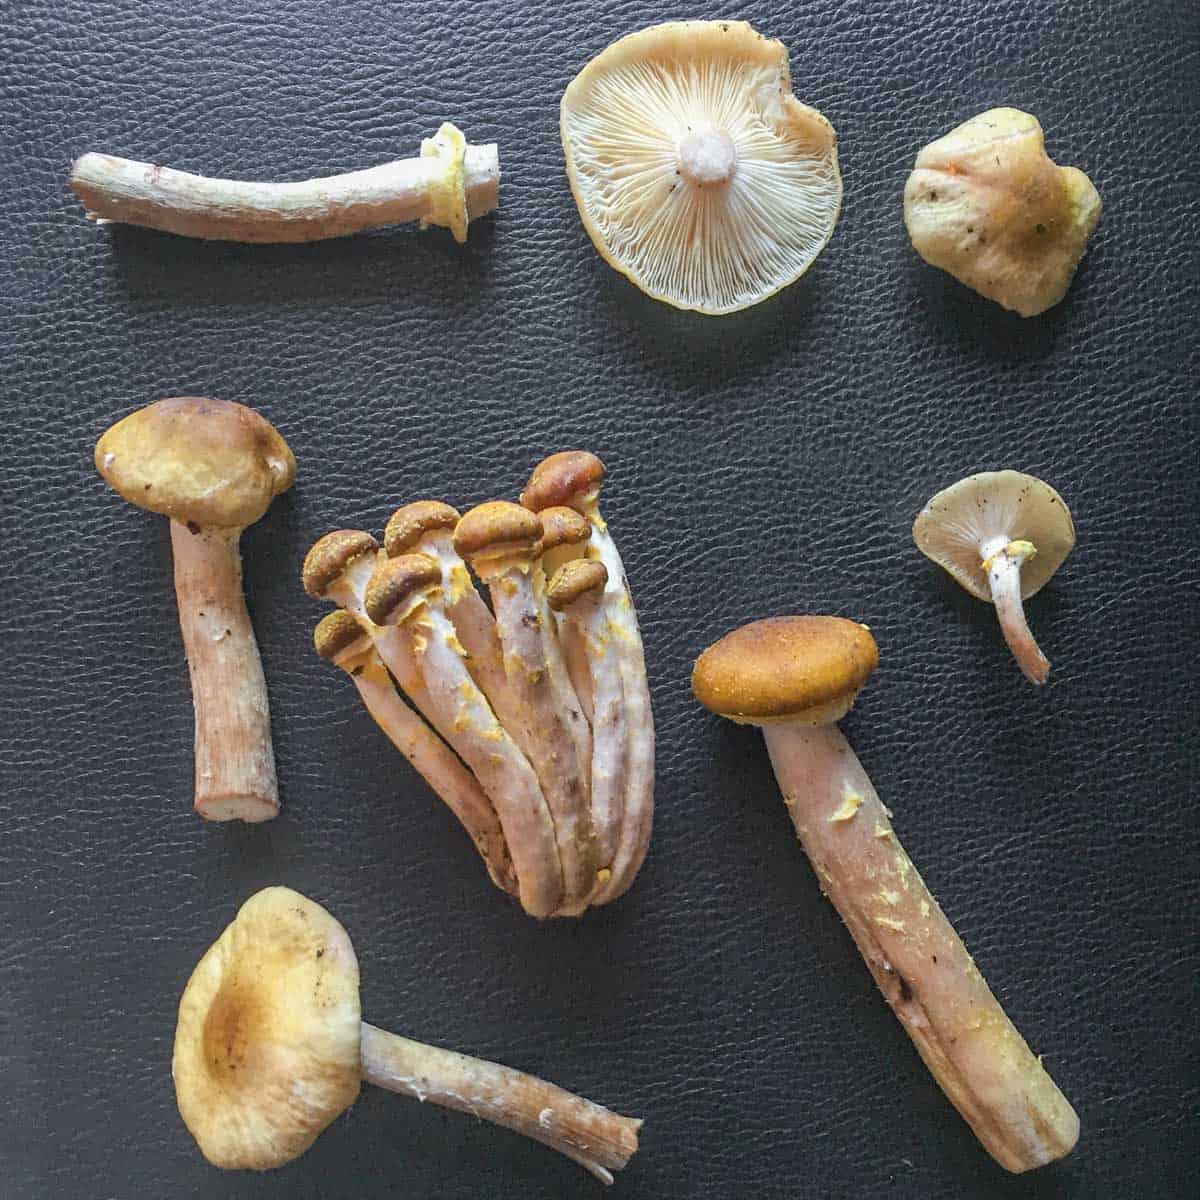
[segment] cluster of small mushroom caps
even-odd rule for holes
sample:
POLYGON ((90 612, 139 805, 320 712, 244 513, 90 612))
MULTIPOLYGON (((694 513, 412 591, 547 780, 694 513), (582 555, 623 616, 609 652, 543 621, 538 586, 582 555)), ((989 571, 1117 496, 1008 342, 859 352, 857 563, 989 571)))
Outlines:
POLYGON ((493 881, 534 917, 574 916, 624 895, 644 860, 651 832, 654 782, 654 733, 640 633, 618 550, 598 508, 604 465, 590 452, 552 454, 535 468, 518 504, 494 500, 461 513, 438 500, 410 503, 393 512, 381 545, 369 532, 342 529, 323 536, 308 552, 302 569, 305 591, 340 606, 317 625, 314 640, 318 654, 346 671, 377 724, 441 797, 471 836, 493 881), (491 609, 476 589, 467 565, 489 590, 491 609))
MULTIPOLYGON (((719 316, 759 303, 800 278, 828 243, 842 208, 836 132, 823 114, 793 96, 787 49, 741 21, 682 21, 656 25, 621 38, 588 63, 567 88, 560 104, 561 136, 569 181, 585 229, 603 258, 647 294, 676 307, 719 316)), ((1086 174, 1050 161, 1037 118, 1015 109, 998 107, 973 118, 921 150, 904 192, 904 220, 917 253, 979 293, 1024 316, 1039 314, 1062 300, 1100 215, 1100 198, 1086 174)), ((85 154, 74 164, 71 183, 92 219, 126 222, 200 238, 257 242, 310 241, 409 220, 445 226, 462 243, 469 222, 498 205, 499 163, 496 145, 472 145, 448 122, 422 143, 421 156, 331 178, 294 183, 260 183, 213 179, 102 154, 85 154)))

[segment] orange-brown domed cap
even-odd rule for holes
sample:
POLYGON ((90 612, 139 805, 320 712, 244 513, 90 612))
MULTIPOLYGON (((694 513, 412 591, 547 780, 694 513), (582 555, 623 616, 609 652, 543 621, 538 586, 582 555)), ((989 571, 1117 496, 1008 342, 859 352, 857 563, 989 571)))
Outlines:
POLYGON ((389 557, 395 557, 414 549, 425 534, 437 530, 453 531, 460 518, 460 512, 447 503, 431 500, 422 500, 407 504, 397 509, 387 523, 384 540, 385 550, 389 557))
POLYGON ((379 560, 367 586, 364 597, 364 608, 370 620, 380 625, 397 623, 404 615, 405 602, 424 590, 441 585, 441 569, 436 560, 421 554, 408 554, 379 560))
POLYGON ((374 555, 378 549, 378 542, 370 533, 358 530, 338 530, 325 535, 312 546, 306 555, 302 569, 302 581, 305 592, 319 599, 343 575, 353 562, 366 555, 374 555))
POLYGON ((544 531, 542 545, 543 553, 565 546, 577 546, 589 539, 592 531, 592 525, 573 508, 560 505, 542 509, 539 513, 544 531))
POLYGON ((587 593, 602 593, 608 581, 608 572, 604 564, 596 560, 576 559, 565 564, 557 570, 547 585, 546 596, 550 607, 557 611, 563 610, 587 593))
POLYGON ((468 560, 506 556, 525 558, 534 557, 539 553, 543 530, 541 520, 536 514, 508 501, 491 501, 472 508, 459 520, 454 533, 454 546, 460 555, 468 560))
POLYGON ((358 621, 349 613, 340 609, 327 614, 317 625, 314 631, 314 645, 318 654, 327 661, 334 662, 349 652, 368 652, 371 647, 370 638, 358 621))
POLYGON ((521 505, 535 512, 554 506, 574 507, 575 499, 599 488, 605 478, 606 470, 601 460, 590 452, 577 450, 556 453, 542 460, 534 469, 521 495, 521 505))
POLYGON ((693 669, 692 688, 698 701, 713 712, 743 723, 762 723, 790 719, 815 724, 838 720, 849 708, 858 691, 878 664, 878 648, 867 627, 843 618, 824 616, 788 616, 755 621, 726 635, 700 656, 693 669))

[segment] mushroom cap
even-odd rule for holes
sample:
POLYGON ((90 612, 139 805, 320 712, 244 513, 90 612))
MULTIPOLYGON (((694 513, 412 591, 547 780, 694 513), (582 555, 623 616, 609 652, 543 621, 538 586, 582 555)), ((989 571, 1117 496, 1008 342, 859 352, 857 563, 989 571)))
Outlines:
POLYGON ((597 491, 603 483, 606 473, 605 465, 597 456, 587 451, 573 450, 552 454, 536 465, 520 497, 520 504, 535 513, 554 507, 574 508, 579 499, 597 491))
POLYGON ((372 645, 369 635, 352 615, 344 610, 339 609, 329 613, 320 620, 314 630, 314 645, 318 654, 327 661, 337 664, 348 656, 356 657, 370 652, 372 645))
POLYGON ((441 501, 423 500, 407 504, 397 509, 387 523, 384 540, 385 550, 389 557, 394 557, 412 550, 424 535, 435 530, 453 530, 460 518, 460 513, 450 505, 441 501))
POLYGON ((604 564, 596 560, 576 559, 563 564, 554 574, 547 585, 546 596, 551 608, 560 612, 588 593, 602 593, 608 581, 608 572, 604 564))
POLYGON ((454 547, 462 557, 473 563, 499 559, 531 560, 539 555, 543 530, 541 520, 537 514, 517 504, 505 501, 490 501, 472 508, 458 521, 453 538, 454 547))
POLYGON ((832 616, 786 616, 755 621, 727 634, 699 656, 693 670, 692 689, 700 703, 715 713, 744 724, 763 724, 794 720, 805 724, 824 724, 841 719, 878 663, 878 648, 866 625, 832 616))
POLYGON ((338 530, 325 535, 312 546, 306 555, 302 569, 302 585, 308 594, 317 598, 323 597, 330 587, 341 578, 353 563, 364 556, 377 554, 379 543, 370 533, 360 530, 338 530))
POLYGON ((252 896, 196 966, 180 1000, 172 1068, 180 1114, 208 1161, 223 1168, 266 1169, 277 1167, 304 1153, 328 1124, 355 1101, 361 1084, 359 974, 355 953, 346 931, 324 908, 290 889, 274 886, 252 896))
POLYGON ((1037 553, 1023 562, 1020 573, 1022 598, 1033 596, 1052 577, 1075 545, 1075 530, 1070 510, 1058 492, 1040 479, 1011 469, 970 475, 936 494, 917 515, 913 527, 914 540, 922 553, 949 572, 962 586, 977 598, 991 602, 991 592, 983 562, 986 556, 995 553, 999 540, 1032 542, 1037 553))
POLYGON ((562 96, 560 127, 570 184, 586 229, 601 256, 647 294, 678 307, 718 316, 758 303, 799 278, 828 242, 840 211, 842 192, 834 129, 822 114, 793 97, 786 47, 739 21, 684 21, 657 25, 621 38, 592 60, 575 78, 562 96))
POLYGON ((384 558, 379 561, 367 585, 364 596, 364 608, 369 619, 378 625, 399 624, 413 607, 408 602, 441 584, 441 568, 437 560, 422 554, 405 554, 392 558, 384 558))
POLYGON ((590 539, 592 531, 592 525, 573 508, 559 505, 541 509, 538 513, 543 527, 542 550, 544 554, 564 546, 577 546, 590 539))
POLYGON ((921 150, 905 187, 904 218, 914 248, 929 264, 941 268, 978 293, 1028 318, 1057 304, 1064 297, 1100 215, 1101 201, 1089 178, 1075 167, 1057 167, 1045 152, 1043 131, 1035 116, 1010 108, 997 108, 974 117, 921 150))
POLYGON ((257 412, 235 402, 199 397, 179 397, 160 400, 130 414, 110 427, 97 442, 94 458, 96 468, 108 484, 128 502, 186 524, 207 528, 242 529, 262 518, 274 496, 290 488, 296 475, 296 460, 282 435, 257 412))

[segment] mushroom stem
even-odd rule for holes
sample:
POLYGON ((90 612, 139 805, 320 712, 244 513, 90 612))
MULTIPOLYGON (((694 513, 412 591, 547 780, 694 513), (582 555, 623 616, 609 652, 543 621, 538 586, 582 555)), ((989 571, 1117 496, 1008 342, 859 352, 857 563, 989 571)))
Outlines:
POLYGON ((1019 540, 1009 542, 985 558, 984 563, 992 598, 1004 637, 1023 674, 1032 683, 1043 686, 1049 677, 1050 663, 1041 651, 1026 621, 1023 606, 1020 577, 1022 564, 1036 554, 1036 549, 1031 542, 1019 540))
POLYGON ((897 840, 886 811, 851 747, 835 725, 809 726, 790 723, 763 726, 774 769, 795 827, 824 890, 845 922, 878 985, 936 1080, 994 1158, 1008 1170, 1021 1173, 1069 1154, 1078 1137, 1079 1121, 1073 1109, 1005 1014, 963 944, 897 840))
POLYGON ((613 1183, 612 1171, 623 1169, 637 1149, 640 1120, 629 1119, 540 1079, 497 1064, 416 1042, 363 1023, 361 1029, 362 1079, 378 1087, 490 1121, 542 1143, 573 1159, 606 1184, 613 1183))
POLYGON ((241 530, 191 528, 172 519, 170 523, 174 560, 174 576, 181 631, 191 679, 195 725, 195 810, 207 820, 261 822, 276 816, 280 807, 271 735, 268 697, 260 656, 243 593, 239 542, 241 530))
POLYGON ((465 241, 466 223, 497 207, 499 180, 497 145, 461 145, 444 153, 447 127, 462 139, 453 126, 443 126, 436 139, 429 139, 422 148, 422 157, 398 160, 356 172, 298 182, 254 182, 211 178, 100 153, 86 153, 74 163, 70 183, 90 218, 137 225, 195 238, 256 243, 306 242, 342 236, 385 225, 417 220, 452 227, 457 241, 465 241), (453 200, 466 209, 453 217, 446 212, 447 204, 453 200), (442 147, 429 154, 427 145, 442 147))

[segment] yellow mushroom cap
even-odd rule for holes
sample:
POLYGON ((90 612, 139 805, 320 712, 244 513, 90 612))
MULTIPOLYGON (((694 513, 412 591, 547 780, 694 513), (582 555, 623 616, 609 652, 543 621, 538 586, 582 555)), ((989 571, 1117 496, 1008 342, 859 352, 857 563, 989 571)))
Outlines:
POLYGON ((1077 168, 1057 166, 1045 152, 1043 130, 1035 117, 1015 109, 998 107, 971 119, 921 150, 905 187, 904 218, 914 249, 929 263, 944 270, 980 294, 1026 317, 1036 315, 1062 301, 1100 216, 1101 201, 1089 178, 1077 168))
POLYGON ((623 37, 590 62, 565 90, 560 107, 560 126, 569 179, 585 228, 603 258, 650 296, 678 307, 717 316, 763 301, 801 276, 828 242, 840 211, 842 191, 834 129, 823 115, 793 97, 786 48, 740 21, 683 21, 658 25, 623 37))
POLYGON ((180 1114, 208 1160, 221 1168, 271 1169, 303 1154, 330 1122, 356 1100, 360 1083, 360 1020, 358 964, 347 932, 324 908, 290 889, 274 886, 252 896, 194 969, 180 1002, 172 1068, 180 1114))
POLYGON ((920 550, 978 599, 992 601, 984 559, 999 542, 1031 542, 1036 553, 1023 559, 1020 572, 1021 596, 1027 599, 1041 589, 1068 556, 1075 545, 1075 528, 1069 508, 1057 490, 1038 478, 1012 470, 972 474, 934 495, 918 515, 913 526, 914 541, 920 550))
POLYGON ((291 487, 297 467, 290 447, 274 427, 254 410, 230 401, 197 397, 176 397, 157 401, 119 420, 100 437, 95 450, 95 465, 107 483, 131 504, 203 528, 244 528, 262 517, 274 496, 291 487))

